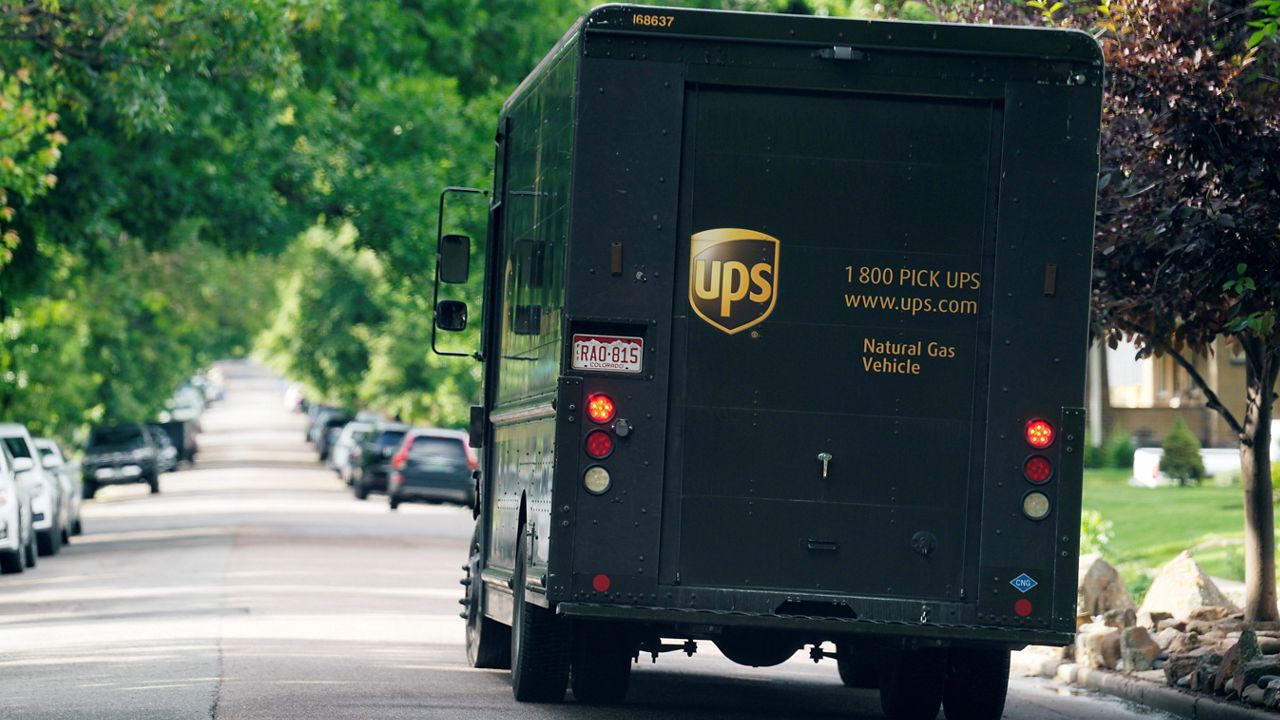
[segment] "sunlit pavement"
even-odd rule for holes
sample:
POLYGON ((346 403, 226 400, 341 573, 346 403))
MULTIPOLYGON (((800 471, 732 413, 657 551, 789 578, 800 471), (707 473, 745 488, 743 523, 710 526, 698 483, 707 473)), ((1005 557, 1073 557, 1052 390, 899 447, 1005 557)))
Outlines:
MULTIPOLYGON (((776 669, 743 669, 718 656, 707 642, 693 658, 665 656, 654 666, 646 659, 637 666, 627 704, 617 709, 579 705, 517 705, 511 698, 507 672, 471 670, 465 663, 458 581, 472 522, 468 509, 409 504, 392 513, 380 494, 358 502, 303 442, 303 416, 282 410, 278 380, 254 365, 227 364, 228 396, 205 413, 197 467, 161 477, 162 494, 152 497, 142 485, 105 488, 84 510, 85 533, 55 558, 43 558, 35 572, 0 578, 0 719, 262 718, 788 718, 881 717, 875 692, 843 689, 829 660, 816 666, 801 655, 776 669)), ((1007 719, 1168 717, 1106 698, 1069 693, 1041 681, 1014 679, 1007 719)))

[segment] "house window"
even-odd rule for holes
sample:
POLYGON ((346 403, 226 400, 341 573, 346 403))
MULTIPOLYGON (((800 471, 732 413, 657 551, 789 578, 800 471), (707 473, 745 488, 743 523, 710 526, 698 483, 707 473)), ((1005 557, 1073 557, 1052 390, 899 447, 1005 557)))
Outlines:
POLYGON ((1200 399, 1199 394, 1188 374, 1169 356, 1153 356, 1139 359, 1137 345, 1123 341, 1116 349, 1107 348, 1106 363, 1110 406, 1117 408, 1176 408, 1191 404, 1200 399))

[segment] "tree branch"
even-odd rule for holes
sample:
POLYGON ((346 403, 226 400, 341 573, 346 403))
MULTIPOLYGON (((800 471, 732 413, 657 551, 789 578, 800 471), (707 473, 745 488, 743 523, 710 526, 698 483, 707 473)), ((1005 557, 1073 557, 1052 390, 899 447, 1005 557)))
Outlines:
POLYGON ((1138 326, 1126 323, 1123 329, 1142 336, 1145 341, 1155 346, 1163 352, 1167 353, 1179 366, 1183 368, 1204 393, 1206 406, 1217 412, 1234 432, 1238 435, 1243 434, 1243 427, 1236 417, 1221 401, 1214 390, 1191 362, 1175 349, 1168 342, 1156 337, 1145 329, 1138 326))

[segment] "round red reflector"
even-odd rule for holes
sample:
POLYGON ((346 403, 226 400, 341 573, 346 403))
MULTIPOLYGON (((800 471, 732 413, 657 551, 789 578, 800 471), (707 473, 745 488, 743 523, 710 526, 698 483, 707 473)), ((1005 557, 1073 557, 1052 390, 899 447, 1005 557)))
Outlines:
POLYGON ((1033 609, 1031 601, 1025 598, 1023 598, 1016 601, 1014 605, 1014 612, 1019 617, 1028 617, 1031 613, 1033 609))
POLYGON ((594 422, 603 424, 612 420, 615 414, 615 407, 614 403, 610 397, 604 394, 593 394, 588 397, 587 411, 589 416, 594 422))
POLYGON ((614 446, 614 442, 612 437, 607 431, 601 430, 594 430, 587 435, 585 443, 585 447, 587 454, 594 458, 599 459, 605 458, 612 453, 614 446))
POLYGON ((1027 459, 1024 465, 1024 475, 1027 480, 1035 484, 1042 484, 1048 481, 1052 475, 1052 464, 1046 457, 1039 455, 1033 455, 1027 459))
POLYGON ((1048 421, 1041 419, 1036 419, 1029 422, 1026 427, 1025 435, 1027 443, 1035 448, 1040 449, 1046 448, 1053 443, 1055 436, 1054 430, 1052 426, 1048 421))

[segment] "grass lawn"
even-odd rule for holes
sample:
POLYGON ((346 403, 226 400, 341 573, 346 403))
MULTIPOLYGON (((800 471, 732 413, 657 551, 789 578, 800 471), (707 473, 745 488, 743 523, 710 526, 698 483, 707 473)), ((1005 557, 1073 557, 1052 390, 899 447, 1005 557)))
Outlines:
POLYGON ((1112 537, 1103 555, 1118 568, 1135 596, 1140 596, 1150 584, 1146 571, 1155 569, 1185 549, 1189 549, 1202 568, 1211 575, 1243 581, 1243 498, 1240 486, 1221 486, 1142 488, 1127 485, 1131 473, 1127 470, 1104 469, 1085 471, 1083 509, 1097 511, 1112 524, 1112 537))

